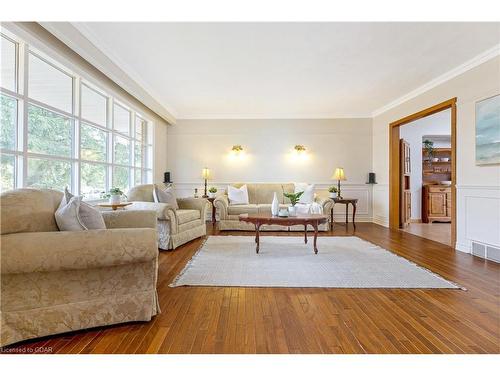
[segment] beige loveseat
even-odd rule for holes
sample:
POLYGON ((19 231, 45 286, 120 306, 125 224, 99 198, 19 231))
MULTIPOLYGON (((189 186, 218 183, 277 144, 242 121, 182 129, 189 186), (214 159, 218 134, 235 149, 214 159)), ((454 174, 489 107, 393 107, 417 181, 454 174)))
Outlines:
POLYGON ((133 187, 127 194, 128 200, 133 203, 130 207, 137 210, 152 210, 156 211, 157 217, 157 226, 159 238, 159 243, 158 247, 163 250, 174 249, 192 240, 206 235, 206 226, 205 219, 208 201, 202 198, 187 198, 177 199, 179 208, 175 209, 166 203, 156 203, 153 196, 154 184, 146 184, 133 187))
POLYGON ((19 341, 65 332, 132 321, 148 321, 159 312, 156 290, 158 263, 158 253, 154 211, 125 211, 103 212, 103 216, 108 229, 80 231, 59 231, 53 216, 64 194, 53 190, 19 189, 3 193, 0 197, 1 221, 1 258, 0 347, 19 341))
MULTIPOLYGON (((283 192, 294 192, 295 185, 292 183, 281 184, 263 183, 247 184, 249 201, 249 205, 234 205, 230 204, 226 191, 215 199, 214 204, 219 215, 219 230, 255 230, 254 225, 252 224, 239 221, 239 214, 271 213, 271 204, 275 192, 276 192, 280 203, 280 208, 284 208, 290 206, 290 202, 288 198, 284 197, 283 192)), ((286 227, 274 225, 263 225, 260 230, 279 231, 297 230, 304 231, 303 226, 298 225, 296 226, 286 227)), ((324 214, 328 214, 333 206, 333 200, 329 198, 323 198, 315 197, 315 202, 321 206, 324 214)), ((329 230, 329 223, 319 225, 318 229, 322 231, 329 230)), ((237 188, 241 187, 244 183, 231 184, 237 188)), ((312 226, 308 226, 308 230, 313 230, 312 226)))

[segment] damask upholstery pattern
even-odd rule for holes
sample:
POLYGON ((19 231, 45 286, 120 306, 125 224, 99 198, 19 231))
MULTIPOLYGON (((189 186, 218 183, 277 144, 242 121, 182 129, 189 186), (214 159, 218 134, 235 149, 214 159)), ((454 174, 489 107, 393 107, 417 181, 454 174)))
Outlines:
MULTIPOLYGON (((239 221, 239 214, 253 214, 270 212, 272 200, 275 192, 280 203, 280 208, 289 207, 290 201, 283 195, 283 191, 290 192, 294 192, 294 184, 283 184, 262 183, 258 184, 246 184, 249 196, 249 205, 230 205, 226 192, 218 196, 214 201, 214 205, 219 215, 219 230, 238 230, 247 231, 255 229, 254 225, 249 223, 239 221)), ((262 225, 261 231, 304 231, 303 226, 297 226, 286 227, 275 225, 262 225)), ((329 198, 316 197, 315 202, 321 206, 324 214, 329 213, 333 206, 333 200, 329 198)), ((327 231, 330 227, 330 223, 326 223, 318 225, 318 230, 323 231, 327 231)), ((231 184, 236 187, 241 187, 243 183, 231 184)), ((314 228, 309 224, 307 230, 314 230, 314 228)))
POLYGON ((192 240, 206 235, 205 219, 208 202, 205 198, 181 198, 177 199, 178 209, 173 208, 172 206, 165 203, 156 203, 153 196, 154 184, 137 185, 127 193, 129 201, 133 202, 131 209, 136 210, 153 210, 156 212, 158 233, 158 247, 162 250, 169 250, 174 249, 192 240))
POLYGON ((46 212, 52 207, 54 212, 57 207, 50 199, 61 194, 49 190, 19 189, 0 195, 0 206, 2 213, 1 257, 0 346, 32 338, 87 328, 131 321, 147 321, 160 312, 158 304, 156 289, 158 266, 157 238, 155 213, 151 211, 117 211, 103 214, 108 229, 71 232, 60 232, 53 227, 46 212), (46 223, 23 224, 23 220, 42 220, 46 223), (40 232, 29 230, 34 228, 46 230, 40 232), (37 201, 45 198, 45 203, 37 201))

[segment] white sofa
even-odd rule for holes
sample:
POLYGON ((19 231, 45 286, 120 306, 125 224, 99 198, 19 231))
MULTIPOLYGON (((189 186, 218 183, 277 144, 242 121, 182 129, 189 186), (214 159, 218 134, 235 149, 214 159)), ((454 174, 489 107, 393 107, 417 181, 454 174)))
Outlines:
MULTIPOLYGON (((291 204, 288 198, 284 197, 283 192, 294 192, 295 185, 292 183, 279 184, 275 183, 246 183, 248 192, 249 204, 245 205, 240 204, 236 205, 230 204, 226 191, 222 194, 216 197, 214 204, 219 214, 219 230, 255 230, 255 225, 239 221, 239 215, 244 214, 271 213, 271 204, 275 191, 277 194, 281 208, 287 207, 291 204)), ((304 231, 303 226, 299 225, 296 226, 286 227, 275 225, 263 225, 260 230, 277 231, 304 231)), ((328 214, 333 206, 333 200, 329 198, 325 198, 315 197, 315 202, 321 205, 324 214, 328 214)), ((330 222, 319 225, 318 229, 322 231, 327 231, 330 227, 330 222)), ((230 185, 238 188, 246 184, 244 183, 236 183, 230 185)), ((313 230, 313 226, 308 226, 308 230, 313 230)))
POLYGON ((205 220, 208 201, 202 198, 187 198, 177 199, 179 208, 177 209, 165 203, 156 203, 153 196, 154 184, 146 184, 134 187, 127 193, 128 201, 133 203, 129 208, 133 210, 155 210, 157 217, 157 226, 159 239, 159 243, 158 247, 162 250, 169 250, 174 249, 192 240, 206 235, 206 225, 205 220))

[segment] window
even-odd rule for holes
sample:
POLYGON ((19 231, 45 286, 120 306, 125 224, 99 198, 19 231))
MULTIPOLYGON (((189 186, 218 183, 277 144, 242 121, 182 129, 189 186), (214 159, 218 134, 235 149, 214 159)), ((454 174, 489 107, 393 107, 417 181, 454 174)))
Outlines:
POLYGON ((105 162, 107 157, 107 151, 106 153, 107 143, 107 132, 96 127, 91 126, 86 124, 82 124, 80 128, 80 157, 85 160, 100 161, 105 162))
POLYGON ((70 119, 47 110, 33 105, 28 105, 28 152, 58 156, 71 157, 72 151, 72 123, 70 119))
POLYGON ((124 134, 129 135, 130 133, 130 112, 121 106, 115 103, 114 107, 113 128, 117 131, 124 134))
POLYGON ((14 35, 1 36, 1 55, 0 107, 1 191, 22 187, 51 188, 61 190, 68 186, 74 194, 83 195, 85 199, 99 199, 102 192, 114 187, 126 190, 135 185, 152 181, 152 123, 128 104, 116 102, 114 97, 92 83, 72 72, 20 40, 14 35), (27 92, 16 85, 20 76, 27 85, 27 92), (18 66, 17 61, 29 62, 18 66))
POLYGON ((28 158, 28 164, 27 169, 28 173, 26 186, 41 188, 48 188, 62 190, 66 187, 71 188, 71 162, 58 160, 37 158, 28 158))
POLYGON ((16 147, 17 105, 17 100, 13 98, 4 95, 0 95, 0 148, 5 149, 14 150, 16 147))
POLYGON ((81 117, 86 120, 105 127, 106 125, 107 102, 107 98, 101 94, 82 83, 81 88, 81 117))
POLYGON ((16 59, 17 53, 17 47, 16 43, 2 35, 1 37, 0 64, 0 86, 13 92, 17 91, 16 88, 16 77, 17 63, 16 59))
POLYGON ((73 97, 73 78, 59 69, 43 60, 31 52, 29 56, 28 94, 30 98, 34 99, 47 104, 52 107, 59 109, 68 113, 73 113, 72 109, 73 97))
POLYGON ((13 189, 15 186, 15 155, 1 154, 0 172, 0 176, 1 180, 0 191, 3 191, 13 189))

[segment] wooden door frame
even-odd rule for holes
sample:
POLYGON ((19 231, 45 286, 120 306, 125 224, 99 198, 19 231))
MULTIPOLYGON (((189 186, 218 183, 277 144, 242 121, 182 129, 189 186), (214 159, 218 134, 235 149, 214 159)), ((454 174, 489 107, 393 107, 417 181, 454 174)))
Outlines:
POLYGON ((399 229, 400 225, 400 154, 399 146, 400 132, 400 126, 447 109, 451 109, 451 183, 452 203, 451 220, 452 230, 451 235, 452 247, 455 248, 456 244, 456 227, 457 223, 456 216, 456 124, 457 114, 456 105, 457 97, 453 98, 400 119, 389 124, 389 221, 389 226, 393 229, 399 229))

